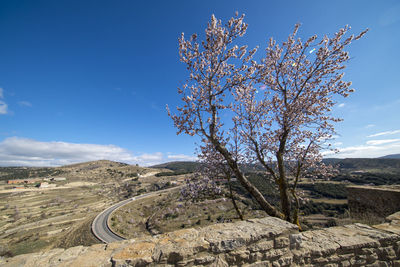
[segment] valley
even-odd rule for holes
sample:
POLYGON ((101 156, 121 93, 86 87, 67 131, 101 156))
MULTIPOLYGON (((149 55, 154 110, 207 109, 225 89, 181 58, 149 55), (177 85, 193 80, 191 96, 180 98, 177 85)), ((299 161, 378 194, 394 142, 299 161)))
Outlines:
MULTIPOLYGON (((225 183, 218 182, 222 189, 222 194, 205 198, 194 202, 182 199, 180 191, 193 176, 199 165, 193 162, 176 162, 147 168, 108 161, 95 161, 52 168, 5 167, 0 168, 0 246, 0 254, 7 257, 27 253, 48 250, 52 248, 66 248, 74 246, 101 243, 91 232, 92 222, 99 213, 117 202, 150 192, 171 188, 172 189, 136 200, 115 210, 109 217, 108 224, 112 231, 127 239, 159 234, 185 228, 200 228, 212 224, 239 221, 238 216, 234 208, 225 183), (34 183, 8 184, 7 180, 20 179, 37 179, 34 183)), ((305 179, 298 185, 302 196, 301 223, 304 230, 345 224, 354 222, 348 212, 346 186, 354 184, 400 184, 400 160, 388 159, 379 159, 378 163, 363 159, 358 161, 353 159, 349 161, 338 161, 340 173, 328 180, 315 180, 305 179)), ((237 181, 232 181, 232 186, 237 204, 245 219, 265 217, 265 214, 249 196, 237 181)), ((273 184, 267 182, 257 166, 246 166, 246 174, 250 181, 255 184, 269 201, 276 203, 278 196, 273 184)), ((369 221, 363 223, 376 223, 376 221, 369 221)))
POLYGON ((58 247, 63 248, 79 245, 89 245, 101 242, 91 234, 91 225, 93 220, 102 210, 123 199, 146 192, 154 191, 166 185, 169 179, 158 179, 153 174, 158 172, 153 169, 134 166, 108 161, 97 161, 54 168, 32 168, 22 167, 0 168, 0 253, 5 256, 9 256, 45 250, 58 247), (7 184, 8 179, 30 179, 34 178, 40 180, 32 184, 7 184), (44 182, 53 186, 40 188, 44 182), (58 181, 48 179, 64 177, 58 181))

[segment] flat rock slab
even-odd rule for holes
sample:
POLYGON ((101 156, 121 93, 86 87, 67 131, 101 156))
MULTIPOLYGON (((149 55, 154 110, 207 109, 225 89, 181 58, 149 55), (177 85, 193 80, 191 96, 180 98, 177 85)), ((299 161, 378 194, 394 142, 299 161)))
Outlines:
POLYGON ((381 242, 386 242, 395 240, 400 237, 396 234, 385 231, 361 224, 353 224, 351 225, 334 227, 313 231, 308 231, 290 236, 291 247, 311 256, 321 256, 331 254, 338 250, 351 250, 361 248, 379 247, 381 242))

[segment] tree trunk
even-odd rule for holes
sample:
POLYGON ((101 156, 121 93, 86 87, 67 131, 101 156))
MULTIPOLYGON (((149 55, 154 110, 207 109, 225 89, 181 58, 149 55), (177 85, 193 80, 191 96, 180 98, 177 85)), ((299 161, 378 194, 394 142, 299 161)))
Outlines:
POLYGON ((281 212, 280 212, 268 202, 256 187, 250 183, 240 170, 236 161, 232 157, 231 155, 223 145, 218 142, 220 141, 213 139, 209 140, 211 141, 217 151, 221 153, 227 162, 229 166, 241 184, 252 196, 266 213, 271 216, 280 218, 284 218, 281 212))
POLYGON ((281 208, 284 215, 284 219, 289 222, 291 222, 291 207, 288 192, 288 188, 286 180, 281 178, 278 180, 278 184, 280 192, 280 196, 281 208))
POLYGON ((288 131, 284 130, 280 144, 279 149, 276 154, 277 163, 278 165, 279 177, 277 181, 280 192, 280 196, 281 208, 284 215, 284 219, 289 222, 291 222, 291 208, 290 201, 288 193, 288 186, 286 178, 285 168, 284 163, 283 154, 285 150, 285 147, 288 134, 288 131))
POLYGON ((292 223, 297 225, 298 226, 300 231, 302 231, 302 229, 299 220, 299 209, 300 205, 299 204, 299 200, 296 194, 296 192, 294 188, 291 192, 293 197, 295 200, 295 208, 293 214, 293 219, 292 223))
POLYGON ((240 219, 240 220, 244 220, 243 216, 238 206, 237 205, 235 200, 233 194, 231 183, 231 178, 229 174, 227 177, 230 194, 230 197, 232 201, 234 207, 240 219))

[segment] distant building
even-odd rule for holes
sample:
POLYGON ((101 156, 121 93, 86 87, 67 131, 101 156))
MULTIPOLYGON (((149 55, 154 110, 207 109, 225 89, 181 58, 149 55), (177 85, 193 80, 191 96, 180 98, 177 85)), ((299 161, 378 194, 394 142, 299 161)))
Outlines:
POLYGON ((36 178, 32 179, 21 179, 9 180, 8 179, 7 184, 32 184, 42 181, 42 179, 36 178))
POLYGON ((41 184, 40 182, 39 188, 47 188, 56 187, 56 185, 54 184, 50 184, 46 182, 42 182, 41 184))
POLYGON ((64 177, 48 177, 43 179, 45 181, 63 181, 68 180, 64 177))
POLYGON ((13 189, 25 189, 25 187, 21 186, 14 186, 13 189))

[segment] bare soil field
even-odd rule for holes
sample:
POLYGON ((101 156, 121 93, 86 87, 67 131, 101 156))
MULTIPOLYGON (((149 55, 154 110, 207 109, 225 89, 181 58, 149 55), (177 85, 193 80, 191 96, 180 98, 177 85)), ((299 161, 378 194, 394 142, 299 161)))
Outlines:
MULTIPOLYGON (((21 168, 30 177, 44 173, 41 179, 52 177, 51 173, 56 173, 58 177, 66 177, 64 181, 48 181, 55 187, 38 188, 36 184, 11 185, 6 183, 6 179, 1 179, 0 184, 0 255, 8 256, 40 251, 56 247, 61 247, 65 248, 80 245, 90 245, 100 242, 91 233, 90 226, 95 216, 104 209, 125 198, 145 192, 149 192, 166 185, 173 177, 163 180, 157 179, 153 176, 158 170, 145 168, 108 161, 97 161, 55 168, 40 169, 40 174, 37 168, 21 168)), ((19 178, 11 176, 12 168, 8 168, 0 173, 0 178, 5 176, 15 179, 19 178)))
MULTIPOLYGON (((102 190, 101 186, 94 185, 85 187, 61 188, 49 190, 26 191, 3 194, 0 195, 0 216, 2 219, 0 225, 0 246, 15 255, 43 250, 48 248, 57 247, 59 240, 63 239, 66 233, 89 218, 94 216, 100 211, 112 203, 113 199, 109 197, 105 197, 101 194, 102 190)), ((97 243, 95 239, 90 243, 97 243)), ((78 242, 72 245, 79 245, 78 242)))

